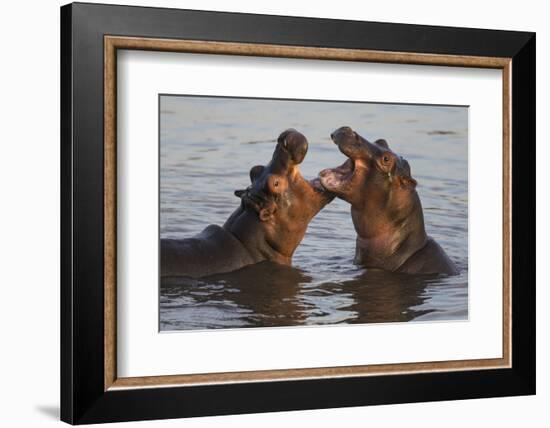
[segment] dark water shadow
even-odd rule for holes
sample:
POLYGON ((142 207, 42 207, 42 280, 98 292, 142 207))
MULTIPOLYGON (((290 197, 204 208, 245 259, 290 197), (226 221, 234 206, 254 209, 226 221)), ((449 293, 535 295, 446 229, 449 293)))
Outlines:
MULTIPOLYGON (((171 278, 163 279, 161 286, 161 295, 179 298, 191 303, 197 309, 189 315, 196 318, 206 316, 205 312, 210 308, 211 318, 217 317, 220 324, 218 328, 229 327, 265 327, 299 325, 304 323, 307 315, 298 297, 300 287, 310 282, 312 278, 298 269, 269 262, 263 262, 226 274, 215 275, 197 280, 186 278, 171 278), (227 316, 215 310, 214 306, 227 309, 235 319, 235 325, 227 325, 227 316), (201 306, 205 311, 198 310, 201 306)), ((214 319, 206 320, 205 328, 216 328, 214 319)))
POLYGON ((299 269, 268 262, 264 262, 227 274, 216 275, 197 280, 188 278, 164 278, 161 285, 161 330, 171 330, 315 325, 345 323, 373 323, 406 322, 433 311, 419 308, 427 299, 426 287, 442 280, 440 276, 406 275, 373 270, 369 271, 359 271, 349 280, 334 282, 324 282, 299 269))
POLYGON ((369 270, 350 280, 340 283, 340 287, 352 295, 354 302, 349 309, 354 311, 355 317, 345 322, 350 323, 371 323, 404 322, 410 321, 422 315, 425 315, 433 311, 428 309, 421 310, 416 308, 425 302, 427 298, 425 291, 429 285, 440 280, 440 275, 410 275, 394 273, 377 270, 369 270))

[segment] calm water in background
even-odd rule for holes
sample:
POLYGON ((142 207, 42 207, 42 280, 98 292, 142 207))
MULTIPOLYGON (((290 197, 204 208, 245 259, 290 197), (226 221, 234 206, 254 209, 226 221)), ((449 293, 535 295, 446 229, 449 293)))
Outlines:
POLYGON ((460 275, 452 277, 402 275, 363 269, 353 264, 355 234, 348 204, 336 198, 310 222, 305 238, 294 254, 292 269, 265 262, 231 273, 198 280, 182 278, 160 285, 160 330, 172 330, 388 322, 468 319, 468 110, 464 107, 322 102, 169 96, 161 96, 160 175, 160 238, 184 238, 199 233, 209 224, 222 225, 241 202, 232 193, 249 185, 248 172, 253 165, 269 163, 279 133, 289 127, 295 128, 308 137, 309 149, 301 170, 305 178, 314 178, 320 170, 341 164, 345 159, 330 139, 330 132, 346 124, 368 139, 386 138, 391 149, 409 160, 423 206, 427 232, 442 246, 461 271, 460 275))

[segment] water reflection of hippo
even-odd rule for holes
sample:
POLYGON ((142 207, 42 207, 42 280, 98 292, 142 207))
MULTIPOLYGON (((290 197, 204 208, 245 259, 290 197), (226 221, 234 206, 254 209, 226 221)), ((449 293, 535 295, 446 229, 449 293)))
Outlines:
POLYGON ((166 277, 161 280, 161 324, 163 329, 192 329, 240 327, 272 327, 306 324, 308 311, 303 302, 299 297, 302 285, 310 283, 312 278, 300 269, 267 261, 263 261, 229 273, 218 274, 198 279, 182 277, 166 277), (179 306, 178 302, 186 302, 179 306))
MULTIPOLYGON (((433 284, 439 286, 446 283, 437 275, 408 275, 372 269, 349 271, 350 277, 344 281, 315 280, 309 273, 292 267, 270 262, 261 262, 230 273, 220 274, 198 279, 179 277, 164 278, 161 282, 161 330, 291 326, 348 323, 406 322, 421 317, 438 317, 437 312, 430 305, 422 306, 431 296, 425 289, 433 284)), ((454 316, 467 316, 463 313, 454 316)))
POLYGON ((352 220, 357 233, 355 262, 369 268, 378 268, 390 271, 408 273, 440 273, 453 275, 458 273, 456 266, 437 243, 426 234, 421 203, 416 190, 416 182, 411 176, 408 162, 390 150, 385 140, 378 140, 372 144, 348 127, 341 127, 331 134, 332 139, 339 149, 348 159, 344 164, 336 168, 323 170, 319 175, 322 185, 329 191, 351 204, 352 220))
POLYGON ((305 158, 309 144, 303 134, 291 129, 280 134, 271 162, 266 166, 256 165, 250 171, 251 184, 247 189, 236 191, 235 195, 241 198, 241 203, 222 227, 215 225, 208 226, 199 234, 194 237, 185 239, 161 239, 161 276, 186 276, 196 278, 214 274, 234 271, 245 266, 267 260, 290 266, 293 253, 301 241, 312 218, 333 198, 320 184, 319 179, 308 181, 303 178, 298 166, 305 158))

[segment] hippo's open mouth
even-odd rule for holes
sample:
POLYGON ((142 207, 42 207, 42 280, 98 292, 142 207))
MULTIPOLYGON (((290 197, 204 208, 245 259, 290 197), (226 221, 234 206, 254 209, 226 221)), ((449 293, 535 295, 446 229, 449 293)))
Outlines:
POLYGON ((321 185, 327 190, 331 192, 335 192, 340 191, 349 185, 355 173, 355 162, 349 157, 343 164, 337 167, 322 170, 319 174, 319 180, 321 185))
POLYGON ((312 188, 317 192, 322 193, 326 193, 327 189, 325 188, 321 182, 321 179, 318 177, 308 181, 312 188))

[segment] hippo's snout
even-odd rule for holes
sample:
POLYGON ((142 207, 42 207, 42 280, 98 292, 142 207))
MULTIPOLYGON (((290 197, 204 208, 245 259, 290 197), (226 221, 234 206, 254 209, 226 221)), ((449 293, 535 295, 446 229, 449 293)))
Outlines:
POLYGON ((350 126, 343 126, 332 132, 330 136, 334 143, 338 145, 344 143, 353 143, 357 142, 357 135, 350 126))
POLYGON ((308 149, 308 142, 305 136, 299 132, 293 129, 285 130, 278 138, 279 146, 282 150, 282 151, 287 153, 290 159, 293 164, 300 164, 304 159, 307 153, 308 149))

